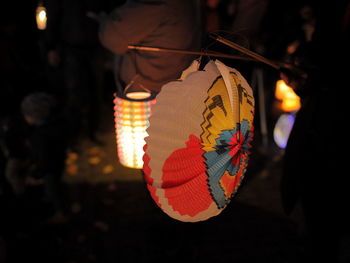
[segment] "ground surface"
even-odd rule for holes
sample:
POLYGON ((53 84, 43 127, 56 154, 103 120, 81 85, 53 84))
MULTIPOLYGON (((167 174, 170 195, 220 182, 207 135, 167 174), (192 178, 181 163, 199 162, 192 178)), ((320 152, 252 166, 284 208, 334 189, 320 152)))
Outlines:
POLYGON ((58 262, 75 263, 98 262, 242 262, 300 262, 298 258, 301 252, 302 240, 298 235, 299 216, 286 217, 281 208, 279 194, 280 154, 261 154, 258 146, 255 147, 245 180, 234 200, 229 205, 219 216, 200 223, 183 223, 171 219, 158 208, 150 197, 142 178, 141 171, 123 167, 117 162, 113 125, 112 111, 106 109, 103 128, 99 135, 104 144, 100 146, 83 139, 78 155, 71 154, 67 161, 67 171, 64 177, 67 206, 69 210, 70 216, 68 223, 55 225, 43 223, 49 211, 40 201, 41 186, 31 186, 32 194, 21 204, 14 207, 12 201, 3 200, 3 210, 6 215, 9 235, 6 239, 7 262, 58 262))

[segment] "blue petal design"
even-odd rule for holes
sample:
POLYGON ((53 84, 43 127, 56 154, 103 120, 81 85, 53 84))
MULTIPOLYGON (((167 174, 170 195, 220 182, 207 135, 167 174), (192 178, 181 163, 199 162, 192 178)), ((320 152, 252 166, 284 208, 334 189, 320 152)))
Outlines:
MULTIPOLYGON (((225 207, 229 200, 220 184, 220 180, 226 170, 232 177, 238 172, 241 165, 243 161, 246 162, 246 160, 241 159, 238 165, 235 166, 232 161, 232 157, 229 153, 231 149, 229 148, 231 140, 234 136, 236 132, 236 128, 231 130, 223 130, 220 135, 216 140, 215 150, 204 154, 206 161, 208 180, 209 187, 215 202, 219 208, 225 207)), ((243 120, 240 126, 240 130, 245 139, 241 147, 241 154, 248 152, 249 148, 249 144, 251 140, 250 136, 250 129, 248 121, 243 120)))

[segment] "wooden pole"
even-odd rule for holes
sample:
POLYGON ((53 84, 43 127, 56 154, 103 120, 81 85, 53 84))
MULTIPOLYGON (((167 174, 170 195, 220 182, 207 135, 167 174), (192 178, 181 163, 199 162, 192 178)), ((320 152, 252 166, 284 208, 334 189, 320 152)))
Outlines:
POLYGON ((209 51, 195 51, 176 49, 165 48, 155 47, 146 46, 134 45, 128 45, 128 49, 133 50, 139 50, 153 52, 163 52, 172 53, 183 54, 198 55, 216 57, 221 57, 225 58, 241 60, 248 61, 254 61, 256 60, 250 58, 236 55, 231 55, 217 52, 209 51))

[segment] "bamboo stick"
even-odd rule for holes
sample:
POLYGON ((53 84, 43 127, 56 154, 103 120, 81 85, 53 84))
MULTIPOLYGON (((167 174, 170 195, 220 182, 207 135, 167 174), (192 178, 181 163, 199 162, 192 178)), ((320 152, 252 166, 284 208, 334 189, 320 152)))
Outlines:
POLYGON ((224 38, 220 36, 211 34, 211 37, 220 42, 234 49, 239 51, 244 54, 254 59, 255 60, 262 62, 278 70, 282 67, 277 63, 270 60, 250 50, 243 47, 224 38))
POLYGON ((165 48, 155 47, 146 46, 134 45, 128 45, 128 49, 133 50, 138 50, 154 52, 164 52, 171 53, 184 54, 199 55, 215 57, 219 57, 233 59, 248 61, 256 61, 253 59, 236 55, 232 55, 211 51, 195 51, 176 49, 165 48))

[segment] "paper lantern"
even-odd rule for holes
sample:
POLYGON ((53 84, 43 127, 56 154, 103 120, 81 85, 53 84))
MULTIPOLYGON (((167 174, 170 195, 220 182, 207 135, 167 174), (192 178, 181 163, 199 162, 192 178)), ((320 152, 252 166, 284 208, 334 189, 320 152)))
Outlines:
POLYGON ((285 97, 286 93, 290 92, 291 87, 289 87, 283 80, 279 80, 276 82, 275 95, 276 99, 280 100, 282 101, 285 97))
POLYGON ((206 220, 221 213, 227 206, 236 193, 243 179, 249 161, 251 145, 253 138, 254 98, 252 89, 244 78, 236 69, 229 67, 219 61, 210 60, 205 66, 203 70, 199 70, 199 63, 196 59, 189 68, 185 70, 183 79, 170 82, 164 85, 157 97, 157 103, 153 108, 150 125, 147 131, 150 135, 146 139, 144 171, 145 181, 153 199, 160 208, 172 218, 185 222, 196 222, 206 220))
POLYGON ((148 135, 146 131, 149 125, 149 119, 151 112, 151 107, 155 102, 154 96, 147 92, 131 92, 122 97, 115 96, 114 103, 114 115, 116 135, 118 157, 121 164, 127 167, 132 168, 141 169, 143 166, 143 162, 142 158, 144 153, 143 149, 145 142, 144 138, 148 135))
POLYGON ((41 4, 39 4, 36 10, 36 16, 37 28, 40 30, 45 30, 46 28, 47 17, 46 12, 46 8, 41 4))
POLYGON ((286 112, 290 112, 299 110, 301 106, 299 95, 298 97, 293 91, 291 92, 286 94, 285 98, 283 100, 281 105, 281 109, 286 112))
POLYGON ((281 109, 286 112, 290 112, 299 110, 301 106, 300 99, 299 97, 290 86, 289 86, 282 80, 278 80, 276 84, 275 95, 276 99, 280 100, 282 101, 281 105, 281 109))
POLYGON ((274 128, 273 135, 275 143, 281 148, 283 149, 286 147, 289 136, 295 120, 295 115, 293 114, 282 114, 277 121, 275 126, 274 128))

